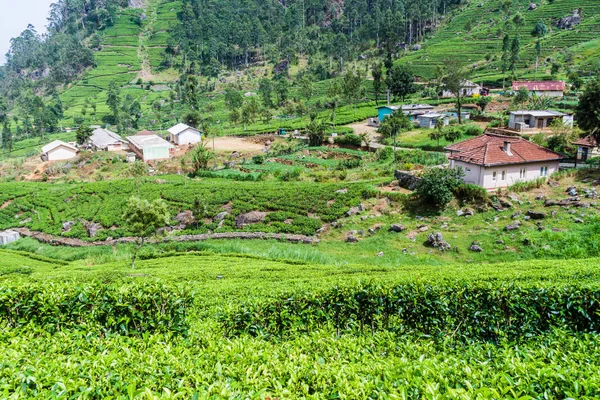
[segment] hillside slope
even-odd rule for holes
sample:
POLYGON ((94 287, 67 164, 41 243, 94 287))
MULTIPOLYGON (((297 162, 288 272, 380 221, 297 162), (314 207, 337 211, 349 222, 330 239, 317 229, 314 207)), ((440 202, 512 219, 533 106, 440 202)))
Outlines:
POLYGON ((535 65, 535 38, 530 35, 536 23, 543 21, 549 29, 548 35, 542 39, 542 53, 539 76, 545 74, 553 61, 561 63, 565 68, 572 62, 564 59, 572 53, 574 65, 588 72, 592 72, 598 68, 600 60, 600 43, 597 38, 600 31, 600 3, 596 0, 574 0, 534 1, 538 4, 534 10, 529 10, 531 0, 513 0, 509 9, 503 9, 504 1, 496 0, 471 1, 471 2, 447 18, 434 35, 423 43, 421 50, 415 51, 401 58, 398 62, 410 65, 418 74, 428 78, 433 77, 437 66, 442 64, 445 59, 457 59, 474 67, 475 73, 481 80, 498 82, 502 80, 500 61, 502 53, 502 40, 506 20, 511 20, 519 12, 524 18, 524 25, 517 30, 514 23, 510 23, 508 33, 512 39, 519 32, 521 47, 519 66, 522 75, 532 78, 535 65), (572 15, 578 9, 582 10, 583 17, 581 23, 572 29, 560 29, 554 24, 558 19, 572 15))

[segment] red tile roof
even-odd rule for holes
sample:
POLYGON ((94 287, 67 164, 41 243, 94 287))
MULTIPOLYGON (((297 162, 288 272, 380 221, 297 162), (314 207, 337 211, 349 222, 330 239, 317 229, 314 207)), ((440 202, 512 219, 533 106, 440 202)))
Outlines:
POLYGON ((449 159, 478 165, 487 166, 530 163, 545 161, 553 161, 563 159, 563 156, 546 148, 540 146, 520 137, 499 135, 497 134, 485 133, 485 134, 454 144, 445 148, 446 150, 451 152, 449 159), (504 142, 510 142, 510 154, 504 150, 504 142))
POLYGON ((584 137, 572 143, 575 145, 577 145, 591 147, 600 147, 600 143, 596 138, 591 135, 586 137, 584 137))
POLYGON ((521 87, 525 87, 527 90, 534 91, 566 91, 566 86, 564 81, 514 81, 512 86, 513 90, 518 91, 521 87))

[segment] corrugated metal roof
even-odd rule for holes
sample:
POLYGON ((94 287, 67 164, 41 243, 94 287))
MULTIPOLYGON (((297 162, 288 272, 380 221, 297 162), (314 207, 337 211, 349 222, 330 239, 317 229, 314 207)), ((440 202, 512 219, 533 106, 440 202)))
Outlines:
POLYGON ((58 147, 63 146, 73 150, 77 152, 78 151, 77 147, 74 146, 68 143, 64 142, 60 140, 56 140, 42 147, 42 151, 43 153, 47 153, 52 150, 58 147))
POLYGON ((513 90, 518 90, 522 87, 524 87, 528 90, 533 91, 563 91, 567 88, 564 81, 515 81, 512 86, 513 90))
POLYGON ((102 149, 106 148, 109 144, 123 143, 127 143, 127 141, 121 138, 118 134, 102 128, 98 128, 93 131, 93 134, 90 139, 91 143, 95 146, 102 149))
POLYGON ((155 134, 145 134, 139 135, 127 137, 127 140, 131 143, 136 147, 140 149, 158 147, 163 147, 174 148, 174 146, 162 138, 155 134))

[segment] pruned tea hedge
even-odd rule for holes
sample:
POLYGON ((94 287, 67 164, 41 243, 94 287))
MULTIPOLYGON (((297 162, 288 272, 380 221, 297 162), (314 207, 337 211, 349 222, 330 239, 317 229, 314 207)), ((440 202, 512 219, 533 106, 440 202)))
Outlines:
POLYGON ((189 325, 186 317, 190 304, 190 294, 183 290, 156 284, 127 285, 121 287, 97 284, 73 287, 66 284, 29 284, 20 286, 0 286, 0 322, 3 328, 21 328, 30 324, 44 329, 49 332, 55 332, 67 329, 90 331, 105 335, 115 334, 129 336, 139 336, 145 333, 166 333, 178 335, 186 335, 189 325))
POLYGON ((246 333, 256 336, 272 336, 282 338, 328 328, 341 333, 373 332, 382 330, 403 333, 417 334, 438 339, 453 338, 469 342, 474 341, 498 342, 503 339, 515 339, 534 336, 559 328, 575 332, 600 332, 600 288, 569 285, 545 287, 523 287, 510 284, 476 283, 471 284, 463 283, 441 285, 414 283, 387 286, 368 284, 351 287, 336 287, 330 290, 287 294, 275 300, 251 302, 221 316, 220 320, 227 336, 235 336, 246 333))

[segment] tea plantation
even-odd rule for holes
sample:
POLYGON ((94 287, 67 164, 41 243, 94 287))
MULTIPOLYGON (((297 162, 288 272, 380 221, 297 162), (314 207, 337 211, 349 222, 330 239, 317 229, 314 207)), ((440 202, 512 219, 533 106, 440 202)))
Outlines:
POLYGON ((594 366, 599 362, 597 295, 597 259, 562 262, 526 262, 490 265, 447 265, 439 267, 378 268, 366 266, 329 266, 254 257, 205 253, 172 254, 139 262, 136 271, 119 262, 90 266, 31 258, 12 251, 0 250, 0 258, 28 265, 27 271, 3 271, 0 281, 0 316, 3 324, 0 336, 0 389, 4 398, 258 398, 483 398, 594 398, 600 395, 600 383, 594 366))

